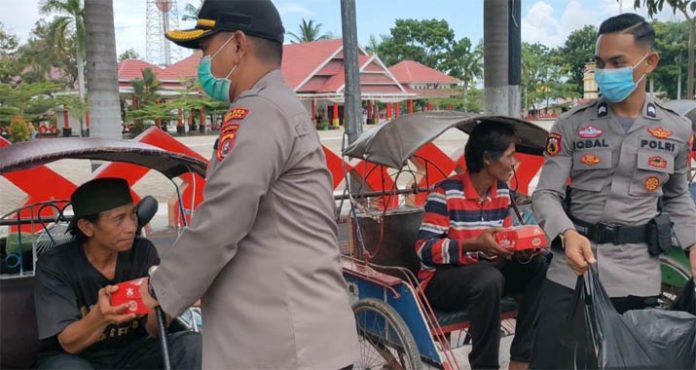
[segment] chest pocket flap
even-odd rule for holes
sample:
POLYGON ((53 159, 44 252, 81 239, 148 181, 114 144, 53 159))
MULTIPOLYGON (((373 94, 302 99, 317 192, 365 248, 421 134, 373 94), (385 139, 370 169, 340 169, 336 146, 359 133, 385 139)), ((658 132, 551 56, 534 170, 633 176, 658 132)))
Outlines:
POLYGON ((579 171, 589 170, 608 169, 612 168, 612 154, 611 150, 598 150, 596 151, 582 151, 574 153, 573 158, 573 169, 579 171))
POLYGON ((669 174, 673 174, 674 172, 675 159, 673 154, 648 150, 639 150, 637 156, 637 169, 658 172, 669 174))

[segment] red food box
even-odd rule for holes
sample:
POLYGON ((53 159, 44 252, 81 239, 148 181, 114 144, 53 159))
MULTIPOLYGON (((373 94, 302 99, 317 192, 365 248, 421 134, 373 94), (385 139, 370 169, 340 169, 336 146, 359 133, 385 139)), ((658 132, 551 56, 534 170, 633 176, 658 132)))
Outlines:
POLYGON ((536 225, 523 225, 514 227, 506 228, 499 232, 495 233, 496 240, 502 247, 512 249, 515 251, 534 250, 548 247, 548 243, 542 228, 536 225))
POLYGON ((124 313, 133 313, 139 315, 145 315, 150 313, 149 309, 142 301, 139 288, 145 281, 144 277, 124 282, 117 284, 118 290, 111 295, 111 306, 118 306, 125 303, 128 303, 128 310, 124 313))

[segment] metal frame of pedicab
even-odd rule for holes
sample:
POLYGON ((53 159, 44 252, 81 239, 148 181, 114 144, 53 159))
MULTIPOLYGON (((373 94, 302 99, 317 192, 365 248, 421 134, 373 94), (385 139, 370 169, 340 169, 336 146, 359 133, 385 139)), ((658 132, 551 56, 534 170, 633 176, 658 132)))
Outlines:
MULTIPOLYGON (((352 240, 358 246, 351 255, 343 257, 343 270, 355 311, 368 307, 384 317, 371 323, 373 327, 362 327, 358 321, 358 329, 362 337, 370 337, 370 346, 381 345, 374 340, 380 341, 385 346, 375 349, 392 368, 415 362, 416 368, 422 361, 446 369, 459 367, 450 345, 447 333, 468 328, 468 321, 456 322, 441 326, 434 311, 428 302, 418 284, 418 280, 410 270, 401 266, 387 266, 372 263, 362 240, 352 240), (402 357, 396 360, 395 351, 385 352, 390 346, 398 346, 402 353, 397 352, 402 357), (385 325, 388 321, 394 328, 394 333, 385 334, 385 325), (390 335, 401 336, 402 345, 396 345, 390 335), (416 360, 410 361, 413 356, 409 351, 417 351, 416 360)), ((524 127, 526 132, 522 133, 522 145, 518 145, 518 151, 524 154, 543 155, 544 142, 546 131, 524 120, 498 116, 478 116, 455 112, 430 112, 411 115, 420 119, 425 126, 429 120, 443 119, 450 122, 429 130, 415 132, 424 136, 411 145, 411 150, 404 152, 386 150, 382 145, 390 146, 394 142, 376 142, 380 134, 387 137, 394 134, 378 132, 386 125, 399 125, 410 116, 392 121, 367 132, 343 151, 344 156, 356 158, 399 170, 398 176, 409 158, 418 147, 437 138, 447 129, 456 127, 466 132, 477 122, 484 120, 500 120, 513 123, 517 128, 524 127), (533 138, 534 131, 541 135, 533 138)), ((663 284, 662 300, 664 305, 669 305, 688 279, 690 272, 687 258, 680 248, 676 247, 660 256, 663 284)), ((358 231, 350 234, 355 239, 361 239, 355 198, 364 198, 424 192, 430 189, 430 183, 423 188, 399 189, 376 191, 363 194, 351 190, 347 180, 347 192, 351 201, 351 218, 356 223, 358 231)), ((514 317, 517 311, 504 311, 501 320, 514 317)), ((695 181, 696 173, 694 168, 691 181, 695 181)), ((366 338, 362 338, 362 345, 366 344, 366 338)), ((389 214, 386 209, 381 216, 389 214)), ((426 163, 425 172, 429 168, 426 163)))
MULTIPOLYGON (((361 355, 374 351, 392 368, 419 368, 423 362, 445 369, 461 368, 451 348, 449 334, 456 330, 466 330, 469 325, 464 311, 456 313, 461 320, 442 325, 419 285, 418 280, 411 270, 402 266, 374 263, 362 240, 359 217, 356 209, 360 207, 356 198, 382 197, 427 192, 435 184, 427 184, 421 188, 401 189, 395 188, 365 193, 359 190, 353 192, 347 179, 347 194, 351 201, 351 220, 355 225, 355 232, 351 232, 353 244, 358 246, 350 256, 343 256, 342 266, 356 317, 361 341, 361 355)), ((356 141, 343 151, 344 156, 361 159, 374 165, 388 167, 398 171, 397 178, 419 147, 431 142, 447 130, 455 127, 467 133, 479 122, 486 120, 508 122, 515 125, 522 139, 517 151, 523 154, 542 155, 547 131, 525 120, 500 116, 484 116, 467 113, 447 111, 443 112, 421 112, 401 117, 367 131, 356 141), (408 125, 407 132, 396 132, 408 125)), ((502 320, 516 317, 516 308, 501 304, 502 320)), ((425 163, 425 179, 429 169, 440 170, 431 163, 425 163)), ((381 214, 381 218, 389 214, 386 208, 381 214)), ((445 178, 451 174, 441 173, 445 178)), ((380 234, 380 244, 383 238, 380 234)))
MULTIPOLYGON (((204 178, 207 168, 207 162, 184 154, 172 152, 147 144, 135 141, 91 138, 57 138, 15 144, 0 148, 0 175, 12 174, 25 177, 28 172, 21 172, 52 162, 65 159, 80 159, 124 163, 157 171, 169 179, 175 188, 178 201, 178 215, 181 220, 175 224, 179 233, 179 224, 186 226, 187 222, 186 211, 179 186, 173 179, 186 174, 192 174, 194 188, 196 184, 196 176, 204 178)), ((23 257, 28 251, 24 250, 22 235, 27 233, 47 235, 56 244, 46 224, 68 223, 71 218, 63 213, 69 205, 69 200, 55 199, 34 204, 30 204, 16 209, 0 217, 0 225, 16 229, 17 239, 17 253, 5 251, 4 262, 9 258, 14 259, 16 267, 20 268, 17 274, 0 274, 0 282, 11 280, 32 279, 34 275, 34 264, 36 260, 36 245, 32 243, 32 267, 30 271, 25 271, 23 257)), ((197 331, 200 312, 194 312, 189 310, 177 320, 188 329, 197 331)), ((91 178, 100 177, 100 169, 91 178)))

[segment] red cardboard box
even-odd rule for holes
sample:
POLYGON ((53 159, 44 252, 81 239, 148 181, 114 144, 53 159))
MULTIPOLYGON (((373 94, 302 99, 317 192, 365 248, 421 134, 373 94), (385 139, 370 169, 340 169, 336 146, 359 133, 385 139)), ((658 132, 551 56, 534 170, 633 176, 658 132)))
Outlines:
POLYGON ((548 242, 542 229, 537 225, 523 225, 504 229, 496 233, 495 236, 499 244, 503 247, 512 249, 515 251, 534 250, 544 248, 548 248, 548 242))
POLYGON ((145 282, 145 278, 141 278, 123 282, 116 285, 120 288, 111 295, 111 306, 118 306, 125 303, 129 304, 128 309, 125 313, 134 313, 138 315, 145 315, 150 313, 149 309, 142 301, 139 289, 141 285, 145 282))

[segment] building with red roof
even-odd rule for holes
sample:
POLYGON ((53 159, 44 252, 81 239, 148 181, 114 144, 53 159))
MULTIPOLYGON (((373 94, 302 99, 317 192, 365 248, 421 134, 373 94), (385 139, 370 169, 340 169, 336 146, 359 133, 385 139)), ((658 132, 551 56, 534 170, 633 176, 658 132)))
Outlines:
MULTIPOLYGON (((345 87, 343 44, 340 38, 313 42, 284 45, 283 50, 284 55, 281 70, 287 82, 314 117, 332 117, 333 124, 338 124, 345 87)), ((413 111, 413 99, 452 96, 457 87, 461 85, 461 81, 414 61, 404 61, 390 68, 386 67, 377 55, 369 55, 361 47, 358 52, 359 60, 361 95, 368 118, 374 119, 379 113, 377 106, 382 106, 385 118, 391 118, 393 109, 400 111, 399 102, 408 101, 407 111, 413 111)), ((151 68, 162 84, 159 94, 165 97, 180 94, 186 85, 185 81, 197 78, 197 70, 201 55, 200 51, 164 69, 141 60, 125 60, 118 64, 119 89, 122 94, 133 94, 131 81, 142 78, 142 69, 151 68)))
POLYGON ((409 92, 415 94, 420 98, 448 97, 455 96, 461 96, 463 81, 455 78, 415 61, 410 60, 406 60, 388 68, 394 76, 409 92))

